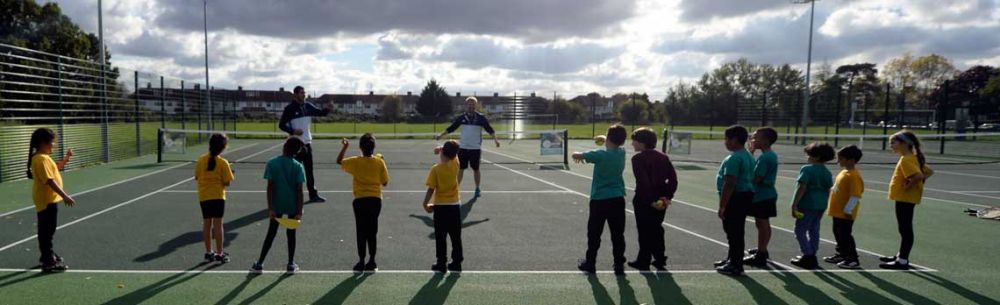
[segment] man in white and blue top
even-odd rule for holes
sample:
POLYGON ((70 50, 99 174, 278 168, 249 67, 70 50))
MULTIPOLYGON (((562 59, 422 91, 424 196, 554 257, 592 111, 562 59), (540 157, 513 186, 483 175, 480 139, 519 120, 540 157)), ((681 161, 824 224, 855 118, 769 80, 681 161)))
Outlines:
POLYGON ((305 91, 302 86, 296 86, 293 90, 294 97, 293 101, 286 106, 279 120, 278 127, 290 135, 297 136, 301 138, 305 145, 295 159, 302 163, 306 174, 307 186, 309 193, 309 202, 325 202, 324 198, 320 197, 315 187, 315 182, 313 172, 313 160, 311 143, 312 137, 310 129, 311 121, 311 117, 316 116, 328 116, 332 109, 332 105, 328 104, 324 105, 322 109, 318 108, 313 104, 305 101, 306 97, 305 91))
POLYGON ((460 162, 460 170, 458 174, 458 181, 460 186, 463 176, 465 168, 471 167, 474 173, 474 177, 476 188, 475 193, 475 197, 480 197, 480 184, 481 180, 480 167, 482 136, 483 131, 491 135, 496 147, 500 147, 500 143, 497 139, 495 133, 488 120, 484 115, 476 111, 478 106, 478 99, 469 96, 466 100, 466 111, 454 119, 451 125, 435 139, 438 140, 461 127, 461 131, 459 140, 460 148, 458 153, 458 157, 460 162))

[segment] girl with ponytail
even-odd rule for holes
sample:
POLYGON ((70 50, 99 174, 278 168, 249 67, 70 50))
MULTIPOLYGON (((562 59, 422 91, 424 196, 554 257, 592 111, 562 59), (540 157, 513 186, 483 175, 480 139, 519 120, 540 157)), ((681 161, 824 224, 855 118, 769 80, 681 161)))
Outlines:
POLYGON ((230 261, 229 254, 223 250, 224 238, 222 221, 224 214, 226 195, 225 190, 235 178, 228 161, 220 156, 227 146, 228 138, 223 133, 214 133, 209 140, 209 152, 201 157, 197 162, 195 168, 195 178, 197 182, 199 199, 203 218, 203 229, 202 236, 206 252, 203 259, 207 262, 214 262, 225 263, 230 261), (214 237, 216 250, 212 251, 212 241, 214 237))
POLYGON ((909 268, 909 255, 914 243, 913 219, 915 207, 920 203, 924 187, 924 183, 934 172, 926 165, 926 159, 921 149, 921 143, 919 139, 912 131, 902 130, 890 136, 890 145, 894 152, 900 156, 899 160, 896 165, 889 186, 889 199, 895 201, 896 218, 901 239, 899 251, 895 256, 881 257, 880 268, 905 270, 909 268))
POLYGON ((53 238, 57 226, 58 202, 63 201, 68 206, 75 205, 75 200, 64 191, 60 172, 70 160, 74 153, 71 149, 66 152, 63 160, 57 163, 50 156, 57 141, 55 133, 49 128, 38 128, 31 135, 29 146, 29 158, 27 164, 27 178, 33 179, 32 193, 38 221, 37 228, 41 263, 43 272, 64 272, 67 268, 62 259, 53 250, 53 238))

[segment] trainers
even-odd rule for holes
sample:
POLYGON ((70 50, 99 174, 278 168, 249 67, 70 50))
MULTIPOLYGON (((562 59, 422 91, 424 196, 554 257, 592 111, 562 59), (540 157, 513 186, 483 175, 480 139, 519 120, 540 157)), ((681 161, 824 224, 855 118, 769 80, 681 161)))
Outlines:
POLYGON ((261 263, 258 262, 253 264, 249 271, 252 274, 260 274, 263 272, 263 268, 262 263, 261 263))
POLYGON ((453 262, 447 265, 447 270, 454 272, 461 272, 462 270, 462 266, 460 262, 453 262))
POLYGON ((890 262, 884 262, 879 265, 879 267, 884 269, 899 270, 906 270, 910 268, 909 262, 905 263, 901 262, 898 260, 890 262))
POLYGON ((222 252, 220 253, 215 254, 215 261, 219 262, 220 263, 227 263, 231 261, 229 253, 225 252, 222 252))
POLYGON ((790 261, 791 264, 804 269, 814 269, 818 267, 818 263, 816 257, 812 255, 804 255, 800 256, 797 256, 790 261))
POLYGON ((366 272, 373 273, 377 271, 378 269, 378 267, 375 261, 369 261, 368 263, 364 265, 364 271, 366 272))
POLYGON ((897 256, 880 256, 879 259, 882 262, 887 262, 885 263, 892 262, 893 262, 897 260, 897 256))
POLYGON ((665 258, 664 261, 655 262, 655 261, 651 263, 651 266, 655 268, 658 271, 665 271, 667 270, 666 265, 665 258))
POLYGON ((625 263, 629 266, 634 269, 641 271, 649 271, 650 269, 651 264, 649 263, 644 263, 637 261, 633 261, 625 263))
POLYGON ((326 200, 325 198, 320 196, 318 194, 316 195, 310 195, 309 200, 308 202, 313 203, 321 203, 326 202, 326 200))
POLYGON ((50 262, 52 263, 43 264, 42 267, 42 272, 49 273, 54 273, 63 272, 67 270, 69 266, 67 266, 61 262, 50 262))
POLYGON ((355 273, 360 273, 364 271, 364 263, 359 261, 359 262, 354 265, 352 269, 355 273))
POLYGON ((838 253, 832 256, 824 257, 823 260, 828 263, 834 264, 838 264, 846 260, 846 257, 842 256, 842 255, 838 253))
MULTIPOLYGON (((620 276, 625 275, 624 264, 619 263, 615 263, 613 267, 613 271, 616 276, 620 276)), ((647 269, 648 271, 648 266, 647 269)))
POLYGON ((431 270, 440 273, 447 273, 447 269, 445 263, 441 262, 437 263, 436 263, 431 266, 431 270))
POLYGON ((758 252, 756 251, 752 254, 748 255, 743 258, 744 265, 749 265, 758 267, 767 265, 768 260, 769 256, 767 252, 758 252))
POLYGON ((716 261, 712 264, 716 267, 720 267, 725 265, 729 263, 729 259, 727 257, 726 259, 718 260, 720 261, 716 261))
POLYGON ((481 196, 481 190, 478 188, 476 188, 475 192, 474 197, 477 198, 481 196))
POLYGON ((752 249, 748 249, 746 252, 747 255, 752 255, 758 253, 758 248, 750 248, 752 249))
POLYGON ((286 274, 294 274, 296 273, 300 270, 298 265, 295 263, 289 263, 286 268, 286 274))
POLYGON ((855 259, 844 259, 844 260, 838 263, 837 264, 838 267, 844 269, 853 269, 851 270, 861 269, 861 267, 859 261, 855 259))
POLYGON ((578 264, 577 268, 585 273, 591 274, 596 273, 596 268, 594 264, 594 263, 586 261, 588 260, 581 259, 578 264))
POLYGON ((216 258, 215 254, 211 252, 208 252, 204 254, 204 262, 209 263, 214 262, 216 258))
POLYGON ((740 266, 736 266, 732 264, 726 264, 717 268, 716 267, 716 271, 721 274, 732 276, 739 276, 744 274, 744 269, 740 266))

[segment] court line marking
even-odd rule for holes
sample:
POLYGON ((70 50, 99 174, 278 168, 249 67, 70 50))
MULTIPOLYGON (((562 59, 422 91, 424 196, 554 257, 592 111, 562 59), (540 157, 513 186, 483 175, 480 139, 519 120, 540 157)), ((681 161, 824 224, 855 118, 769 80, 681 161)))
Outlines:
POLYGON ((966 193, 1000 193, 1000 191, 955 191, 953 192, 966 193))
MULTIPOLYGON (((517 194, 527 193, 536 194, 558 194, 569 193, 564 190, 530 190, 526 191, 510 190, 484 190, 480 193, 485 193, 508 194, 512 193, 517 194)), ((427 190, 382 190, 381 193, 416 193, 423 194, 427 192, 427 190)), ((266 190, 227 190, 226 193, 266 193, 266 190)), ((160 193, 197 193, 197 190, 165 190, 160 193)), ((353 190, 328 190, 326 191, 319 191, 319 193, 353 193, 353 190)), ((474 193, 474 191, 459 191, 462 193, 474 193)))
MULTIPOLYGON (((1000 199, 1000 197, 991 196, 975 194, 965 194, 965 192, 952 191, 934 188, 928 187, 925 185, 924 189, 926 190, 953 194, 960 195, 985 198, 990 199, 1000 199)), ((870 182, 875 184, 886 185, 890 184, 887 182, 865 178, 863 182, 870 182)), ((780 170, 786 172, 792 172, 796 173, 799 171, 791 170, 780 170)), ((986 192, 991 192, 990 190, 986 192)), ((937 171, 934 172, 937 173, 937 171)))
MULTIPOLYGON (((958 201, 945 199, 936 198, 934 197, 922 196, 923 199, 930 200, 940 201, 946 203, 951 203, 961 205, 971 206, 976 207, 985 208, 992 207, 988 205, 958 201)), ((886 194, 890 192, 881 190, 873 189, 865 189, 865 192, 870 192, 868 191, 886 194)), ((777 175, 776 177, 789 180, 796 180, 796 178, 789 177, 780 175, 777 175)))
MULTIPOLYGON (((91 269, 69 269, 64 272, 69 273, 94 274, 237 274, 244 275, 250 273, 245 270, 113 270, 91 269)), ((935 270, 912 269, 908 270, 868 269, 849 270, 845 269, 822 269, 810 270, 796 269, 792 270, 770 269, 747 269, 745 273, 769 274, 774 273, 924 273, 939 272, 935 270)), ((579 270, 551 270, 547 271, 535 270, 464 270, 454 274, 503 275, 574 275, 587 276, 579 270)), ((716 270, 669 270, 663 271, 646 271, 626 270, 625 274, 717 274, 716 270)), ((373 274, 435 274, 435 271, 425 270, 379 270, 373 274)), ((295 274, 357 274, 352 270, 300 270, 295 274)), ((0 268, 0 272, 20 272, 41 273, 41 269, 30 269, 0 268)), ((263 270, 263 274, 285 274, 285 271, 277 270, 263 270)), ((609 270, 599 270, 597 274, 614 274, 609 270)))
MULTIPOLYGON (((66 223, 57 227, 56 230, 64 228, 83 221, 100 215, 123 206, 125 206, 156 194, 192 180, 195 178, 193 176, 146 194, 101 210, 80 218, 66 223)), ((0 252, 37 238, 37 233, 31 236, 7 245, 1 248, 0 247, 0 252)), ((268 150, 259 152, 242 158, 236 161, 238 162, 241 160, 255 156, 268 150)), ((269 150, 284 144, 282 143, 267 149, 269 150)))
MULTIPOLYGON (((590 196, 570 189, 566 187, 545 180, 507 167, 484 159, 483 161, 515 173, 552 186, 562 189, 570 193, 578 195, 589 199, 590 196)), ((668 223, 665 221, 660 224, 668 227, 703 239, 719 245, 728 248, 728 244, 696 232, 668 223)), ((790 266, 774 261, 768 261, 771 263, 782 268, 792 270, 797 269, 790 266)), ((625 211, 632 214, 636 213, 629 208, 625 208, 625 211)))
MULTIPOLYGON (((707 211, 717 213, 717 211, 703 206, 676 199, 674 199, 672 201, 707 211)), ((860 248, 856 248, 858 252, 864 253, 876 256, 884 256, 884 255, 868 250, 860 248)), ((588 179, 588 180, 592 179, 591 177, 581 174, 566 170, 559 170, 561 171, 576 176, 588 179)), ((772 224, 771 227, 778 230, 794 234, 794 231, 772 224)), ((912 266, 930 271, 938 271, 936 269, 911 263, 912 266)), ((836 242, 824 238, 819 239, 825 243, 836 245, 836 242)), ((490 151, 490 152, 521 160, 519 158, 496 152, 490 151)), ((748 218, 747 222, 755 223, 755 220, 748 218)), ((783 176, 778 176, 783 178, 794 179, 783 176)), ((634 191, 634 188, 628 187, 626 188, 634 191)))

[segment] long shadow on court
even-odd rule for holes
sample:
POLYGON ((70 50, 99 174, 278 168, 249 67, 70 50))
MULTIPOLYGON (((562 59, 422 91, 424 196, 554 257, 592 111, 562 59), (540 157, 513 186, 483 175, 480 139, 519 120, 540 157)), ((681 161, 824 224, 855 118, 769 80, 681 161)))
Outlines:
POLYGON ((817 277, 826 282, 831 286, 835 287, 842 291, 841 295, 850 300, 855 304, 879 304, 892 305, 901 304, 870 289, 864 287, 855 282, 846 279, 834 273, 826 273, 820 272, 815 274, 817 277))
POLYGON ((19 271, 0 277, 0 288, 31 280, 50 275, 50 273, 37 272, 23 271, 19 271), (27 274, 32 273, 31 275, 19 278, 15 277, 27 274), (4 281, 12 278, 16 278, 10 281, 4 281))
MULTIPOLYGON (((193 244, 203 243, 202 230, 198 230, 185 233, 164 242, 160 244, 157 250, 137 257, 132 261, 137 262, 147 262, 155 260, 168 255, 174 252, 179 248, 193 244)), ((230 243, 238 237, 238 233, 232 232, 235 230, 268 218, 268 211, 264 209, 231 221, 225 223, 224 226, 225 231, 224 236, 224 247, 229 247, 230 243)), ((310 204, 309 202, 304 204, 310 204)))
MULTIPOLYGON (((490 220, 489 218, 485 218, 485 219, 467 222, 465 221, 472 210, 474 205, 477 201, 477 198, 473 198, 468 201, 460 206, 460 220, 462 224, 462 229, 464 229, 490 220)), ((431 216, 411 214, 408 216, 420 220, 428 227, 432 229, 432 232, 428 235, 428 239, 434 239, 434 234, 433 230, 434 226, 433 217, 431 216)))
POLYGON ((754 301, 753 304, 768 304, 787 305, 789 304, 773 293, 769 287, 765 287, 749 276, 743 276, 738 278, 734 278, 735 281, 743 285, 751 295, 754 301))
POLYGON ((1000 304, 1000 301, 994 299, 968 289, 958 284, 938 276, 934 274, 921 272, 912 272, 913 275, 938 285, 972 301, 976 304, 1000 304))
POLYGON ((357 276, 349 276, 327 293, 311 304, 337 304, 335 305, 343 304, 348 297, 352 294, 354 290, 358 287, 367 279, 370 274, 366 273, 357 276))
POLYGON ((666 304, 692 305, 692 302, 683 295, 680 287, 669 273, 642 273, 646 280, 647 286, 649 288, 655 304, 661 305, 666 304))
POLYGON ((282 274, 278 279, 251 296, 239 303, 241 305, 252 304, 259 299, 267 294, 276 287, 282 282, 293 275, 282 274))
POLYGON ((105 305, 116 304, 138 304, 150 299, 158 294, 171 288, 177 285, 188 281, 202 274, 200 273, 186 273, 188 271, 196 270, 207 265, 209 266, 203 270, 212 270, 220 265, 214 264, 201 263, 185 270, 186 272, 179 272, 147 286, 138 289, 132 292, 104 303, 105 305))
POLYGON ((902 299, 911 304, 940 304, 939 302, 935 301, 902 287, 888 281, 884 280, 873 274, 868 272, 859 272, 860 275, 868 279, 882 290, 902 299))
POLYGON ((231 303, 241 292, 245 290, 248 285, 255 279, 259 276, 252 274, 248 274, 241 283, 220 300, 215 303, 222 305, 231 303))
POLYGON ((455 285, 460 277, 460 275, 455 273, 450 273, 447 277, 443 274, 439 273, 435 273, 429 281, 423 285, 410 301, 409 304, 414 305, 439 305, 444 304, 452 289, 455 285))
POLYGON ((600 282, 596 274, 587 274, 587 280, 591 287, 592 293, 594 299, 594 303, 603 305, 606 304, 615 304, 614 300, 610 296, 606 288, 600 282))

